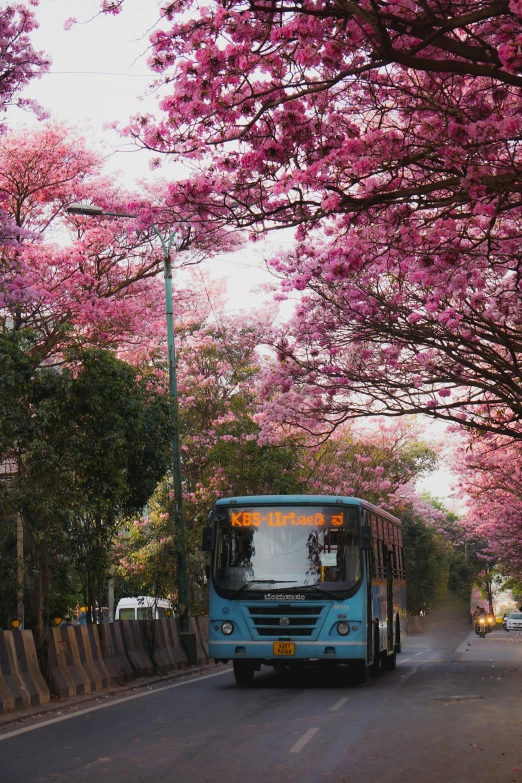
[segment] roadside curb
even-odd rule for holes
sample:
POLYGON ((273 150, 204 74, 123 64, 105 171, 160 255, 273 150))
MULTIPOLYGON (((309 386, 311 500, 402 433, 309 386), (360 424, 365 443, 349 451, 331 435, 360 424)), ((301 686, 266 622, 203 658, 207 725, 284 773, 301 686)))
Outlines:
POLYGON ((212 663, 170 672, 169 674, 139 678, 122 686, 111 687, 88 695, 64 699, 52 698, 50 703, 44 706, 28 708, 10 712, 0 716, 0 731, 13 725, 24 723, 30 719, 36 722, 38 719, 53 713, 63 714, 67 712, 75 712, 78 707, 91 703, 95 703, 115 697, 119 698, 130 694, 135 691, 147 688, 154 691, 154 685, 162 685, 168 682, 231 667, 226 664, 216 664, 212 663))

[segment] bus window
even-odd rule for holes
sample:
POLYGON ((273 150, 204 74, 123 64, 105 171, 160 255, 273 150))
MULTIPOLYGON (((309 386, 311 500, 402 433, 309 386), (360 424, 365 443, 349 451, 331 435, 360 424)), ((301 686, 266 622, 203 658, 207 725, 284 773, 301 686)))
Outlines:
POLYGON ((377 579, 379 567, 378 548, 378 533, 376 519, 375 515, 367 515, 371 524, 372 532, 372 577, 377 579))
POLYGON ((383 575, 383 562, 381 542, 382 534, 381 532, 378 518, 372 514, 372 529, 374 532, 374 543, 375 561, 376 575, 379 580, 383 575))
POLYGON ((378 537, 377 519, 375 515, 373 513, 370 518, 371 519, 372 535, 374 539, 377 539, 378 537))
POLYGON ((132 620, 136 619, 135 616, 135 609, 133 608, 123 608, 119 610, 119 619, 122 620, 132 620))
POLYGON ((388 549, 387 545, 385 541, 381 541, 381 545, 383 565, 383 575, 385 579, 387 575, 388 561, 388 549))
POLYGON ((372 579, 375 579, 377 574, 376 565, 375 539, 372 544, 372 549, 370 552, 370 567, 371 575, 372 579))

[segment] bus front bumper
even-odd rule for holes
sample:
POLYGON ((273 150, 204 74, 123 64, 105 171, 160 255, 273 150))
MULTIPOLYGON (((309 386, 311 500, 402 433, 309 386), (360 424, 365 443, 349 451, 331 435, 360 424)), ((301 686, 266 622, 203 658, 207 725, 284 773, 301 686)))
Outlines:
POLYGON ((275 655, 275 642, 255 641, 228 640, 226 641, 209 641, 209 657, 220 660, 248 659, 278 661, 282 662, 296 660, 344 660, 364 658, 366 653, 366 641, 342 641, 332 640, 309 642, 297 641, 293 642, 293 655, 275 655))

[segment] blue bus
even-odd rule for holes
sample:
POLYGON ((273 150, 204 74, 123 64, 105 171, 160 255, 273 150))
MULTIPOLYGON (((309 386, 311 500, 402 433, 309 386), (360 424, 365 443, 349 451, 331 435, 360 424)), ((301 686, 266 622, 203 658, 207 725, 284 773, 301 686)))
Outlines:
POLYGON ((263 664, 280 671, 297 669, 305 665, 349 665, 358 682, 366 682, 371 669, 394 670, 405 622, 405 579, 400 519, 361 499, 349 497, 294 495, 267 496, 219 498, 210 514, 203 538, 203 550, 211 553, 209 617, 209 655, 217 662, 232 662, 237 685, 248 687, 263 664))

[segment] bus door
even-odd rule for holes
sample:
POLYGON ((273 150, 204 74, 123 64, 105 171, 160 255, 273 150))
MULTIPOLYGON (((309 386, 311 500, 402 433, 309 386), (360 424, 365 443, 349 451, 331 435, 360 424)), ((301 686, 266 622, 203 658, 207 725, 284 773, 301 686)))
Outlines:
POLYGON ((394 600, 393 591, 393 565, 394 567, 392 550, 387 546, 384 547, 384 552, 386 559, 386 584, 387 606, 387 648, 388 652, 393 652, 394 648, 394 600))
POLYGON ((367 661, 371 662, 373 658, 378 652, 374 648, 375 628, 373 614, 372 578, 372 568, 373 552, 368 550, 365 554, 366 556, 366 572, 367 594, 367 661))

